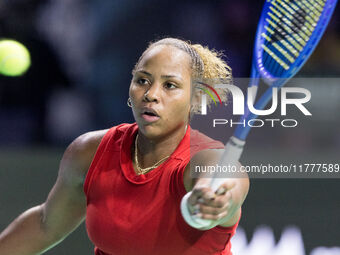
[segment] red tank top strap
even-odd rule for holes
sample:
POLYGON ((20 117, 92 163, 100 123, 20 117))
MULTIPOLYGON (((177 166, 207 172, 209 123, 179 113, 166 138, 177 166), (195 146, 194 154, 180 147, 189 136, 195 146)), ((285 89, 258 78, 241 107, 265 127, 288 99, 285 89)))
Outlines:
POLYGON ((88 195, 88 191, 91 184, 91 180, 94 179, 94 175, 97 174, 95 170, 97 165, 108 146, 110 141, 114 135, 116 131, 121 125, 117 126, 115 126, 109 129, 102 139, 98 147, 94 157, 91 163, 88 171, 85 178, 84 185, 84 191, 86 195, 87 197, 88 195))

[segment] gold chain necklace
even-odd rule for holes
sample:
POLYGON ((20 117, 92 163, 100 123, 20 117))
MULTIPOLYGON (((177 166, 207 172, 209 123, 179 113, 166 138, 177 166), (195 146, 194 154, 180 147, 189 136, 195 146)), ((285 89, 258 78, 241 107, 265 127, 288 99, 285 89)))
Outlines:
POLYGON ((153 166, 145 168, 141 168, 139 165, 138 158, 138 151, 137 147, 138 135, 138 133, 135 140, 135 152, 134 154, 136 166, 138 173, 143 174, 144 174, 151 170, 156 168, 164 161, 168 158, 170 157, 168 156, 167 156, 163 158, 154 164, 153 166))

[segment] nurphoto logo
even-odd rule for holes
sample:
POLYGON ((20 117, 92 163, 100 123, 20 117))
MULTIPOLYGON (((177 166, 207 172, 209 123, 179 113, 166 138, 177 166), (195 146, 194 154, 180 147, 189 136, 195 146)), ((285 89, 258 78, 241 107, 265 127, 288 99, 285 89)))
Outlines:
POLYGON ((295 107, 305 116, 312 116, 311 112, 306 108, 305 104, 309 102, 311 98, 311 94, 309 90, 305 88, 295 87, 284 87, 280 90, 276 87, 271 88, 272 98, 271 103, 266 106, 259 109, 256 108, 256 86, 247 87, 247 98, 240 88, 234 85, 220 83, 213 86, 203 82, 197 82, 204 87, 196 87, 204 92, 201 96, 201 115, 207 115, 207 96, 209 96, 213 101, 216 106, 217 104, 217 99, 222 106, 223 104, 221 99, 216 89, 221 89, 228 90, 232 98, 232 111, 235 116, 239 115, 240 116, 249 111, 253 118, 247 119, 240 118, 242 119, 240 121, 236 122, 231 119, 230 120, 224 119, 213 119, 213 127, 220 125, 230 125, 228 126, 240 125, 254 127, 262 127, 267 123, 274 127, 277 122, 281 123, 281 126, 286 127, 295 127, 298 125, 298 121, 294 119, 258 119, 257 116, 268 116, 273 114, 280 107, 280 116, 287 116, 287 106, 295 107), (280 95, 280 101, 279 98, 279 93, 280 95))

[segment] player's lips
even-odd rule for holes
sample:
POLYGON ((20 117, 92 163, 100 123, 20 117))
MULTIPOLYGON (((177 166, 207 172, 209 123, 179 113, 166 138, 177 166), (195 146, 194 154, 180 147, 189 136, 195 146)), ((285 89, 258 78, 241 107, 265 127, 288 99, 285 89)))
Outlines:
POLYGON ((156 110, 152 108, 148 107, 143 107, 141 113, 141 117, 147 122, 154 122, 160 119, 160 117, 156 110))

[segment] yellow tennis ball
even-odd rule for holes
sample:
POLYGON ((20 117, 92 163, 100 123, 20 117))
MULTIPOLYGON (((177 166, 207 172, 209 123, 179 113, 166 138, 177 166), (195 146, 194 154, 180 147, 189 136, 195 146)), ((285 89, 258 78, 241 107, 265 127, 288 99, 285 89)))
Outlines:
POLYGON ((16 41, 12 40, 0 40, 0 74, 8 76, 19 76, 25 73, 30 66, 31 63, 29 51, 27 49, 24 45, 16 41))

